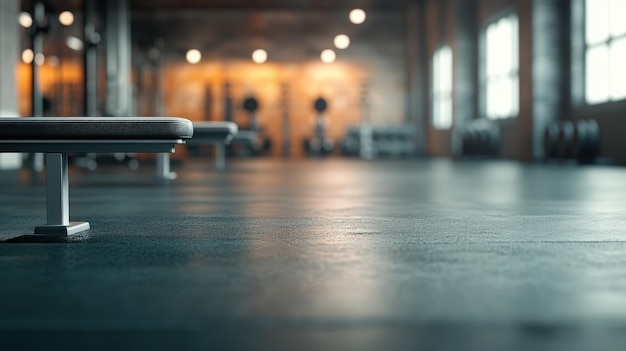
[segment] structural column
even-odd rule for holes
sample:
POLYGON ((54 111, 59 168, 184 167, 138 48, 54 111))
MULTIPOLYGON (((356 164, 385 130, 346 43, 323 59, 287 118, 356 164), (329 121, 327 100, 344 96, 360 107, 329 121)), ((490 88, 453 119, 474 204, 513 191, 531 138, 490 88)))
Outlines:
POLYGON ((476 0, 457 0, 457 13, 455 35, 456 46, 454 56, 454 119, 451 150, 454 156, 460 156, 462 153, 462 133, 466 123, 477 117, 478 105, 478 78, 477 74, 478 60, 478 36, 476 16, 477 16, 477 5, 476 0))
POLYGON ((41 2, 35 2, 32 18, 33 22, 30 28, 31 32, 31 42, 33 55, 33 59, 31 63, 31 81, 32 117, 41 117, 44 115, 43 106, 43 96, 40 83, 40 70, 38 62, 38 58, 43 55, 43 33, 46 27, 48 26, 45 5, 41 2))
POLYGON ((532 24, 533 44, 532 49, 533 57, 532 74, 533 108, 532 112, 533 118, 533 130, 532 151, 533 159, 537 161, 544 159, 544 146, 543 137, 546 127, 551 123, 557 121, 562 113, 562 64, 561 42, 566 38, 561 31, 562 27, 560 12, 563 5, 561 0, 533 0, 532 24))
POLYGON ((106 63, 107 89, 106 93, 105 114, 109 116, 128 116, 132 110, 132 102, 133 90, 131 84, 131 41, 130 10, 128 0, 109 0, 105 2, 106 10, 106 63))
POLYGON ((84 53, 84 112, 85 116, 99 116, 98 105, 98 93, 97 89, 98 83, 98 70, 97 45, 100 41, 100 36, 96 29, 96 0, 84 0, 84 21, 83 26, 85 46, 84 53))
MULTIPOLYGON (((0 117, 17 117, 18 115, 16 70, 19 56, 19 27, 17 22, 20 4, 20 0, 2 0, 0 3, 0 110, 0 117)), ((0 155, 0 170, 7 169, 17 169, 21 167, 21 154, 11 154, 5 153, 0 155)))
POLYGON ((422 154, 426 153, 426 133, 427 125, 426 121, 427 111, 425 107, 427 92, 425 82, 427 63, 425 42, 426 38, 425 32, 426 28, 424 10, 424 0, 412 0, 407 3, 407 73, 407 122, 414 124, 414 134, 415 150, 418 154, 422 154))

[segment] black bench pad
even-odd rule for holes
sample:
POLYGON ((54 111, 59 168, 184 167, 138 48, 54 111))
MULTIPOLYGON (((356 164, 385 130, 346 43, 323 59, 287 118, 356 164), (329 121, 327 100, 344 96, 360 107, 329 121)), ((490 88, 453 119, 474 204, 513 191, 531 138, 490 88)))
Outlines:
POLYGON ((188 139, 193 136, 193 125, 189 120, 173 117, 152 117, 148 118, 136 117, 31 117, 29 118, 0 118, 0 140, 36 140, 40 141, 63 140, 159 140, 188 139))

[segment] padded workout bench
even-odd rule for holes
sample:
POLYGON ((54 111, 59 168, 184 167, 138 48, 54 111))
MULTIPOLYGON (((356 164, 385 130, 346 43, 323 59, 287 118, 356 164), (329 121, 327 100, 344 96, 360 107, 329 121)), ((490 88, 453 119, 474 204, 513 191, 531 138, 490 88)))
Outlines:
POLYGON ((188 142, 189 145, 196 144, 214 144, 216 148, 216 168, 220 170, 225 168, 225 146, 229 144, 232 140, 234 135, 238 132, 238 125, 232 122, 193 122, 194 132, 194 138, 188 142))
MULTIPOLYGON (((237 124, 230 122, 209 121, 211 122, 193 122, 194 136, 186 144, 193 145, 213 144, 216 148, 216 169, 221 170, 225 169, 225 146, 229 144, 232 140, 234 135, 238 132, 238 128, 237 124)), ((157 177, 163 179, 176 179, 176 173, 170 171, 170 163, 169 154, 159 154, 157 157, 157 177)))
POLYGON ((119 118, 105 117, 34 117, 30 118, 0 118, 0 152, 45 152, 46 174, 47 224, 35 227, 33 237, 43 238, 44 236, 62 238, 90 229, 89 222, 69 222, 69 210, 68 153, 88 153, 142 152, 157 153, 173 152, 175 144, 182 144, 193 136, 193 127, 190 121, 182 118, 168 117, 123 117, 119 118))

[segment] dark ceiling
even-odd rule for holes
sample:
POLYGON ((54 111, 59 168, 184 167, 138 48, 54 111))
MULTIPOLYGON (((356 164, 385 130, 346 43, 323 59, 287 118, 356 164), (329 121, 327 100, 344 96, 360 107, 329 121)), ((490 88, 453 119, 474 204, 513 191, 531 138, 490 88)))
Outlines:
MULTIPOLYGON (((413 0, 129 0, 132 9, 140 11, 151 10, 201 9, 246 10, 275 10, 279 9, 290 10, 312 10, 323 11, 342 10, 354 8, 359 8, 382 11, 404 11, 406 8, 406 3, 413 0)), ((83 0, 43 0, 44 3, 55 9, 61 10, 72 9, 76 10, 82 8, 83 0)), ((22 9, 28 11, 36 0, 22 0, 22 9)), ((94 0, 97 1, 106 1, 104 0, 94 0)))
MULTIPOLYGON (((233 58, 248 57, 252 48, 261 47, 271 50, 275 59, 283 57, 287 60, 303 58, 319 55, 320 50, 327 47, 335 34, 340 33, 348 34, 359 42, 380 37, 385 38, 381 42, 392 41, 403 33, 402 29, 408 2, 417 0, 130 0, 131 9, 133 42, 141 48, 149 48, 161 41, 165 50, 180 56, 189 48, 197 48, 205 51, 207 57, 228 57, 233 58), (368 17, 366 26, 351 26, 347 19, 347 12, 353 8, 362 8, 367 11, 378 12, 377 16, 368 17)), ((42 0, 48 8, 56 11, 71 10, 76 11, 78 25, 60 29, 46 40, 50 47, 66 46, 60 40, 69 35, 81 37, 81 23, 84 0, 42 0)), ((29 11, 36 0, 22 0, 22 10, 29 11)), ((93 0, 102 4, 108 0, 93 0)))
POLYGON ((131 0, 131 6, 135 9, 197 9, 251 9, 256 10, 269 9, 334 10, 357 8, 384 10, 394 10, 401 11, 405 8, 406 0, 131 0))

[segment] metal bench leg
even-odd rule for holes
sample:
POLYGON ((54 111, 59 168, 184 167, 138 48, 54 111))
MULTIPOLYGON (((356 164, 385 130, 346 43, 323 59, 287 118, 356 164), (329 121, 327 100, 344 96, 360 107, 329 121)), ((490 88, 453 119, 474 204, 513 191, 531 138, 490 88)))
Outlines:
POLYGON ((68 161, 66 153, 48 153, 46 156, 46 185, 47 207, 47 224, 35 228, 34 234, 55 235, 61 235, 68 236, 86 230, 90 228, 89 223, 85 222, 69 222, 69 193, 68 170, 68 161))
POLYGON ((157 178, 162 179, 172 180, 177 178, 177 174, 170 171, 170 155, 167 153, 158 153, 156 161, 157 161, 157 165, 156 174, 157 178))
POLYGON ((220 142, 215 144, 216 148, 216 169, 219 170, 224 170, 225 168, 225 144, 220 142))

